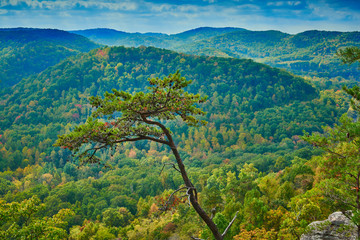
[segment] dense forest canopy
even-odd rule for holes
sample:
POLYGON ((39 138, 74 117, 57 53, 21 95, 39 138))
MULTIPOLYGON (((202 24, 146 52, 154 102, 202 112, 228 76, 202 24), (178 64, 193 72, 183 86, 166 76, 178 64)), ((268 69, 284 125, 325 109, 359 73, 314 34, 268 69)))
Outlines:
MULTIPOLYGON (((41 140, 47 142, 44 146, 49 146, 60 129, 60 125, 83 120, 92 111, 89 107, 87 98, 92 95, 101 94, 115 87, 132 92, 138 89, 145 89, 147 77, 162 76, 178 70, 186 77, 195 81, 189 91, 195 93, 202 93, 209 96, 209 100, 205 103, 204 108, 208 112, 206 119, 211 119, 215 131, 219 131, 223 126, 229 131, 253 131, 268 139, 274 139, 279 142, 286 137, 290 138, 294 135, 301 134, 302 129, 298 126, 278 128, 282 121, 298 121, 302 118, 306 118, 311 122, 316 121, 316 116, 308 115, 307 111, 318 111, 318 106, 310 101, 318 96, 318 92, 307 82, 286 72, 247 60, 192 56, 154 48, 134 48, 114 47, 93 50, 89 53, 70 58, 36 76, 32 76, 13 87, 11 94, 6 94, 2 96, 0 127, 4 136, 3 140, 12 147, 11 152, 17 149, 21 152, 23 147, 37 146, 41 140), (288 108, 292 108, 292 104, 303 107, 305 115, 301 116, 301 111, 286 113, 288 108), (25 135, 34 140, 21 142, 22 137, 18 136, 23 130, 25 135), (264 120, 270 115, 273 122, 264 120), (279 111, 287 114, 279 118, 279 111), (35 137, 41 132, 43 137, 35 137), (276 106, 273 111, 267 110, 276 106), (299 101, 305 101, 302 105, 299 101)), ((326 108, 330 107, 326 113, 333 115, 339 114, 334 103, 321 100, 326 108)), ((236 132, 232 141, 218 140, 222 143, 226 142, 230 146, 236 143, 240 132, 236 132)), ((316 124, 310 124, 304 121, 307 126, 306 130, 320 129, 320 121, 316 124)), ((12 161, 7 158, 8 165, 3 162, 5 169, 12 161)), ((217 133, 211 133, 209 139, 216 137, 217 133)), ((188 129, 184 127, 178 134, 180 135, 188 129)))
POLYGON ((110 90, 114 87, 119 86, 125 90, 131 91, 144 88, 148 77, 157 76, 165 76, 177 70, 184 73, 185 77, 195 80, 190 91, 194 93, 200 92, 210 96, 220 96, 224 98, 229 95, 229 104, 220 111, 228 111, 232 101, 236 100, 240 106, 238 111, 245 112, 249 110, 253 112, 270 107, 283 105, 296 100, 303 101, 314 99, 319 93, 307 82, 286 72, 247 60, 206 57, 200 57, 175 53, 171 51, 145 47, 135 48, 114 47, 93 50, 90 53, 67 59, 56 66, 48 69, 37 76, 35 75, 21 82, 13 88, 12 94, 5 94, 3 98, 4 102, 0 110, 12 116, 2 117, 0 127, 2 128, 21 123, 53 123, 67 117, 65 112, 52 116, 51 109, 68 103, 70 96, 74 92, 76 98, 84 94, 83 98, 110 90), (15 120, 17 116, 29 114, 28 104, 33 105, 30 112, 37 112, 33 119, 30 115, 15 120), (9 108, 14 108, 10 112, 9 108))
MULTIPOLYGON (((98 157, 108 163, 109 169, 95 163, 78 168, 79 163, 67 149, 52 147, 59 134, 69 133, 95 110, 89 104, 89 97, 102 94, 115 88, 132 93, 146 91, 148 78, 162 78, 177 71, 194 82, 184 90, 194 94, 208 95, 208 99, 201 105, 207 113, 199 119, 207 121, 209 125, 196 128, 186 125, 176 118, 165 124, 172 130, 181 157, 188 168, 189 177, 198 191, 202 205, 222 233, 238 211, 239 213, 225 239, 298 239, 309 222, 325 218, 339 206, 326 199, 321 189, 326 170, 326 157, 320 149, 314 149, 301 139, 302 132, 321 132, 324 125, 333 126, 344 112, 356 119, 356 115, 349 105, 349 98, 341 90, 333 90, 327 79, 319 78, 315 87, 310 78, 305 79, 275 68, 246 59, 199 56, 178 53, 168 50, 142 46, 137 48, 115 47, 104 47, 81 53, 85 49, 72 51, 77 54, 64 59, 41 72, 27 77, 0 94, 0 213, 0 231, 1 235, 29 239, 34 238, 69 239, 115 239, 168 239, 172 237, 182 239, 198 236, 204 239, 211 237, 211 232, 181 196, 168 197, 183 183, 181 177, 171 164, 164 164, 175 160, 168 149, 157 143, 135 142, 101 152, 98 157), (168 212, 159 210, 167 202, 168 212)), ((251 34, 247 30, 227 28, 213 32, 210 27, 182 33, 175 37, 197 43, 230 35, 251 34)), ((272 35, 277 41, 264 41, 269 45, 277 46, 277 42, 294 36, 275 31, 259 32, 259 36, 272 35)), ((305 39, 298 42, 298 47, 311 48, 315 45, 300 46, 301 41, 318 43, 319 31, 303 33, 305 39)), ((65 40, 59 51, 60 56, 71 48, 65 40)), ((340 38, 344 38, 343 33, 332 33, 333 42, 340 38)), ((165 37, 159 34, 147 33, 148 39, 165 37)), ((255 38, 251 49, 259 48, 263 42, 257 43, 255 38)), ((328 32, 322 32, 324 42, 329 36, 328 32)), ((62 44, 60 32, 55 44, 62 44)), ((354 79, 342 79, 352 84, 354 79)), ((221 54, 223 50, 217 47, 216 51, 221 54)), ((81 37, 79 44, 86 44, 81 37)), ((38 39, 31 44, 42 43, 38 39)), ((230 49, 227 53, 238 54, 230 49)))

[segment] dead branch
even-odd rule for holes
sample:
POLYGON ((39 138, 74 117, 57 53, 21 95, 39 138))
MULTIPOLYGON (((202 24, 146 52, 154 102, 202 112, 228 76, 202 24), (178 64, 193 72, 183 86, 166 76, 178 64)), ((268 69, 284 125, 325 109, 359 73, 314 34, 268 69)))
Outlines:
POLYGON ((173 163, 164 163, 159 175, 161 175, 161 174, 165 167, 165 165, 170 165, 177 171, 181 173, 179 169, 177 169, 175 164, 173 163))
POLYGON ((187 187, 182 187, 178 189, 173 192, 168 198, 168 199, 163 206, 164 207, 158 208, 162 211, 166 211, 168 207, 168 205, 173 197, 175 193, 176 193, 182 190, 187 189, 187 187))
POLYGON ((216 207, 215 207, 211 209, 211 215, 210 219, 213 219, 214 215, 215 217, 216 211, 216 207))
POLYGON ((227 233, 228 231, 229 230, 236 219, 237 218, 238 210, 235 214, 234 218, 232 220, 224 231, 222 235, 223 238, 227 233))
POLYGON ((191 206, 191 200, 190 199, 191 195, 189 191, 192 190, 197 190, 193 187, 188 187, 188 191, 187 189, 186 194, 188 197, 189 206, 191 206))

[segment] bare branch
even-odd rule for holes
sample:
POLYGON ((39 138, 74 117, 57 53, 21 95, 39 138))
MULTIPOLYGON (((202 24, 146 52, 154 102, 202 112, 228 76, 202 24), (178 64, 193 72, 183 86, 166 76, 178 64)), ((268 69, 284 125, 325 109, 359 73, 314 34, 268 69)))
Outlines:
POLYGON ((80 154, 76 155, 72 155, 74 158, 74 156, 79 158, 83 157, 88 156, 85 162, 88 163, 94 163, 99 162, 101 161, 96 161, 95 155, 98 150, 105 148, 107 148, 107 145, 101 145, 103 146, 93 147, 85 150, 85 151, 80 154), (90 153, 88 152, 92 151, 94 152, 90 153))
POLYGON ((339 201, 345 204, 346 205, 350 206, 354 208, 357 208, 356 204, 352 203, 346 199, 342 197, 338 196, 335 194, 325 191, 324 194, 327 197, 332 200, 339 201))
POLYGON ((166 204, 167 204, 172 196, 177 192, 184 189, 187 189, 186 194, 180 197, 188 197, 188 203, 190 207, 191 205, 191 200, 190 202, 191 193, 188 191, 193 190, 197 190, 193 187, 185 187, 187 186, 180 188, 173 192, 168 199, 169 199, 166 204))
POLYGON ((91 157, 94 156, 95 153, 99 150, 105 148, 107 148, 107 145, 103 145, 101 146, 95 147, 88 149, 83 152, 85 154, 92 150, 94 150, 94 151, 91 156, 91 157))
POLYGON ((215 207, 211 209, 211 215, 210 219, 213 219, 214 215, 215 217, 216 211, 216 207, 215 207))
POLYGON ((357 179, 357 177, 351 173, 349 172, 345 172, 345 174, 346 174, 353 178, 357 179))
POLYGON ((188 201, 190 207, 191 205, 191 199, 190 201, 191 193, 190 195, 189 191, 194 188, 192 187, 188 187, 188 189, 186 193, 187 197, 188 195, 188 201))
POLYGON ((163 169, 164 169, 166 164, 164 163, 162 168, 159 174, 160 176, 162 173, 163 169))
POLYGON ((227 233, 228 231, 229 230, 236 219, 237 218, 238 210, 235 214, 234 218, 232 220, 224 231, 222 235, 223 238, 227 233))
POLYGON ((159 208, 160 210, 165 211, 167 210, 168 204, 169 204, 171 199, 173 198, 174 194, 184 189, 187 189, 187 187, 182 187, 176 190, 170 195, 168 199, 165 203, 162 208, 159 208))
MULTIPOLYGON (((340 154, 329 149, 330 148, 325 148, 323 147, 324 150, 329 153, 337 156, 340 158, 344 159, 347 157, 345 156, 340 154)), ((317 146, 316 143, 315 146, 317 146)))
POLYGON ((175 164, 173 163, 164 163, 159 175, 161 175, 161 174, 164 169, 166 165, 172 165, 173 168, 177 171, 181 173, 179 169, 177 169, 175 164))

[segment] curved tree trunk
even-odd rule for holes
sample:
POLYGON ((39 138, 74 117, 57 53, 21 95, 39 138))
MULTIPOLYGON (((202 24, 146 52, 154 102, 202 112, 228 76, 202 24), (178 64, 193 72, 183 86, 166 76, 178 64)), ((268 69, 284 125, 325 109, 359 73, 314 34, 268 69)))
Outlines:
POLYGON ((174 143, 171 138, 170 140, 169 138, 171 149, 175 157, 185 185, 189 190, 188 192, 190 195, 190 201, 193 207, 198 214, 203 220, 210 229, 212 232, 216 240, 223 240, 223 236, 222 235, 219 231, 216 225, 208 215, 202 208, 198 202, 197 197, 196 191, 188 176, 181 158, 174 143))
POLYGON ((178 167, 183 179, 185 186, 187 187, 190 201, 193 207, 197 213, 207 225, 211 231, 216 240, 223 240, 224 236, 227 232, 229 228, 230 228, 236 217, 231 221, 228 227, 222 235, 216 225, 213 221, 211 217, 204 211, 198 202, 196 189, 195 189, 188 176, 184 165, 176 146, 170 133, 168 129, 162 124, 158 122, 152 121, 143 116, 143 121, 149 124, 156 125, 160 127, 166 136, 168 140, 168 145, 171 149, 176 159, 178 167))

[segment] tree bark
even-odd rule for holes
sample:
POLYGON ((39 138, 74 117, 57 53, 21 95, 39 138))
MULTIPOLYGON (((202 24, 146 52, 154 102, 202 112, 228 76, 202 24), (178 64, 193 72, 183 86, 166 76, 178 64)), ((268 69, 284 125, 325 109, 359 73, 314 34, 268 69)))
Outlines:
POLYGON ((216 225, 204 210, 203 210, 198 202, 194 187, 189 178, 185 169, 185 167, 174 143, 171 137, 167 136, 170 143, 170 147, 175 157, 185 185, 188 189, 190 189, 189 193, 190 195, 190 201, 193 207, 198 214, 203 220, 209 228, 213 234, 216 240, 223 240, 223 236, 222 235, 219 231, 216 225))

